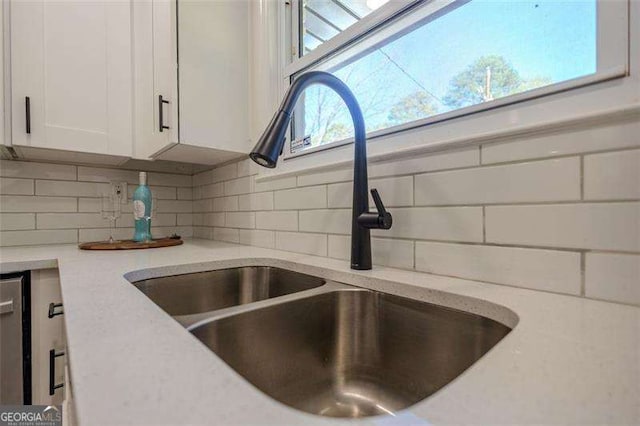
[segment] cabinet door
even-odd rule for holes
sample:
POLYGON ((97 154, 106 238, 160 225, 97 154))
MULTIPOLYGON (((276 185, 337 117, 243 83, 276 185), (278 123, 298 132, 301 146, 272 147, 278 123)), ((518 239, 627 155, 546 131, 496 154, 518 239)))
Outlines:
MULTIPOLYGON (((56 389, 52 396, 49 391, 49 377, 52 366, 49 359, 49 353, 52 349, 59 353, 66 350, 66 342, 63 329, 63 318, 61 314, 52 318, 48 317, 49 303, 58 303, 62 301, 58 269, 46 269, 44 270, 35 270, 31 272, 31 292, 32 352, 32 403, 40 405, 61 405, 65 392, 64 388, 56 389)), ((66 355, 55 359, 53 367, 55 384, 64 383, 64 366, 66 355)))
POLYGON ((135 109, 136 113, 135 128, 134 158, 147 159, 178 142, 177 85, 177 50, 176 9, 175 0, 153 0, 151 1, 134 1, 133 6, 135 89, 135 109))
POLYGON ((68 150, 81 152, 131 156, 132 148, 132 78, 131 43, 131 1, 41 0, 13 0, 10 5, 11 23, 12 130, 13 145, 68 150))
POLYGON ((249 33, 248 26, 250 2, 233 0, 205 1, 178 0, 178 18, 180 122, 180 143, 194 146, 247 154, 250 148, 248 99, 249 95, 248 63, 249 57, 249 33))

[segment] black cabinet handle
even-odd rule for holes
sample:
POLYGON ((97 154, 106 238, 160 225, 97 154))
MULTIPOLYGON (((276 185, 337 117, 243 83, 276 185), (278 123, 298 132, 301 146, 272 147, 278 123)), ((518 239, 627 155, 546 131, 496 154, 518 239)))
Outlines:
POLYGON ((54 348, 49 351, 49 395, 54 395, 56 389, 58 389, 64 386, 64 383, 56 384, 55 381, 55 358, 66 355, 64 351, 56 352, 54 348))
POLYGON ((169 104, 169 101, 165 100, 164 100, 162 95, 159 95, 158 98, 159 119, 159 130, 161 133, 165 129, 170 129, 170 127, 169 126, 165 126, 163 120, 163 104, 169 104))
POLYGON ((48 318, 52 318, 58 315, 61 315, 65 312, 62 310, 56 312, 55 309, 59 307, 61 307, 64 305, 61 303, 50 303, 49 305, 48 314, 48 318))
POLYGON ((30 104, 30 97, 26 96, 28 97, 25 97, 25 129, 27 134, 31 134, 31 125, 30 104))

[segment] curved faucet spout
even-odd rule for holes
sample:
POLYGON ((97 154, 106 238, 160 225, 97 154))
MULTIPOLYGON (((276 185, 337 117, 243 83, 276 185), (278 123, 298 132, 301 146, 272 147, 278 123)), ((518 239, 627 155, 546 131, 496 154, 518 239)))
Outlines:
POLYGON ((366 144, 366 130, 363 116, 357 100, 346 84, 330 73, 318 71, 314 71, 303 74, 295 80, 289 88, 277 112, 272 119, 267 128, 250 154, 250 158, 258 164, 265 167, 274 168, 283 149, 286 136, 286 131, 297 101, 304 89, 313 84, 321 84, 334 90, 343 100, 349 110, 353 122, 355 143, 352 224, 351 259, 351 268, 362 270, 371 269, 371 257, 370 228, 390 229, 392 223, 390 214, 385 211, 381 201, 376 203, 378 210, 377 219, 372 220, 373 213, 369 213, 366 144))

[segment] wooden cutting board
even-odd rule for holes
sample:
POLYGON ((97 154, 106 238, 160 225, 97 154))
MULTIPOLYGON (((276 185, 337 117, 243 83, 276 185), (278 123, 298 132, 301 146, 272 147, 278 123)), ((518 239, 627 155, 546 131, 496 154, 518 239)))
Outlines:
POLYGON ((124 240, 111 243, 107 241, 95 242, 90 242, 79 244, 79 248, 85 250, 121 250, 140 249, 155 248, 175 246, 183 244, 183 240, 179 238, 161 238, 159 239, 155 239, 149 242, 136 242, 132 240, 124 240))

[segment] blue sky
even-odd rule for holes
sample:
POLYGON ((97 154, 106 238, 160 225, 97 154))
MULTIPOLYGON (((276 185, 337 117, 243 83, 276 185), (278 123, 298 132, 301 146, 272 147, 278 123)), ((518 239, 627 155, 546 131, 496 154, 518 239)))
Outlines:
MULTIPOLYGON (((440 99, 446 94, 451 78, 482 56, 499 55, 507 59, 525 80, 543 76, 557 82, 596 72, 596 0, 472 0, 472 1, 386 45, 353 63, 334 72, 337 76, 347 81, 361 104, 369 130, 383 126, 390 108, 402 98, 416 91, 426 90, 440 99)), ((307 132, 311 132, 311 125, 319 119, 321 124, 326 115, 336 108, 341 110, 335 119, 350 127, 348 118, 337 97, 331 96, 318 116, 317 102, 325 88, 310 88, 305 99, 307 132)), ((441 111, 447 109, 445 105, 440 105, 441 111)))

